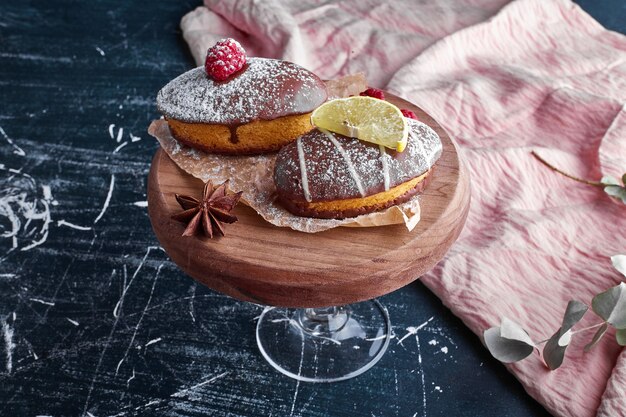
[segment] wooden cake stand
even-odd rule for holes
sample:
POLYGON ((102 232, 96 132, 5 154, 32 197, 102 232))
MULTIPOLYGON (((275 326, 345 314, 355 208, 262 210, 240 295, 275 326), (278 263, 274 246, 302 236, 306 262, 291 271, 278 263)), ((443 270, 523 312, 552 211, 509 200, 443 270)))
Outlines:
POLYGON ((234 211, 240 221, 226 226, 226 236, 216 239, 181 237, 185 225, 170 218, 181 209, 174 197, 174 193, 201 196, 203 182, 182 171, 163 150, 158 150, 153 159, 148 181, 148 211, 156 236, 172 260, 186 273, 204 285, 240 300, 271 306, 307 308, 295 317, 282 312, 270 320, 259 319, 257 338, 261 351, 270 364, 283 373, 303 381, 328 382, 351 378, 365 371, 380 359, 390 339, 391 329, 386 310, 375 301, 363 311, 313 308, 344 305, 371 299, 389 293, 410 283, 432 268, 444 255, 461 232, 469 210, 470 192, 468 175, 449 136, 439 124, 417 106, 386 92, 387 101, 415 112, 420 120, 434 129, 443 141, 443 152, 435 167, 430 183, 420 197, 421 219, 416 228, 409 233, 404 225, 363 228, 341 227, 318 233, 310 234, 274 226, 266 222, 251 209, 240 204, 234 211), (377 308, 382 315, 380 325, 365 326, 357 323, 353 318, 367 316, 377 308), (306 375, 307 362, 302 362, 310 349, 310 356, 315 355, 315 374, 306 375), (300 333, 296 341, 290 340, 289 327, 280 322, 290 322, 300 333), (355 341, 353 349, 339 352, 341 341, 347 339, 355 341), (280 328, 262 329, 262 323, 280 323, 280 328), (323 372, 319 355, 331 358, 323 372), (378 345, 356 346, 367 340, 378 345), (357 351, 367 355, 360 359, 355 356, 357 351), (337 369, 337 363, 342 363, 346 368, 337 369), (349 363, 342 361, 337 357, 347 357, 349 363))
POLYGON ((174 197, 174 193, 201 196, 202 182, 181 170, 163 150, 158 150, 153 160, 149 176, 148 191, 148 211, 156 236, 172 260, 186 273, 208 287, 238 299, 267 305, 291 307, 317 307, 347 304, 374 298, 391 292, 408 284, 429 270, 441 259, 460 233, 468 212, 470 199, 469 178, 459 158, 455 146, 444 129, 422 110, 411 104, 388 93, 387 98, 399 107, 413 110, 421 121, 432 127, 439 135, 443 144, 443 154, 436 164, 430 183, 420 197, 421 220, 411 233, 403 225, 363 228, 341 227, 318 233, 310 234, 274 226, 266 222, 251 209, 240 204, 234 211, 240 221, 226 226, 226 236, 218 239, 190 238, 181 236, 184 224, 170 219, 172 214, 182 211, 174 197))

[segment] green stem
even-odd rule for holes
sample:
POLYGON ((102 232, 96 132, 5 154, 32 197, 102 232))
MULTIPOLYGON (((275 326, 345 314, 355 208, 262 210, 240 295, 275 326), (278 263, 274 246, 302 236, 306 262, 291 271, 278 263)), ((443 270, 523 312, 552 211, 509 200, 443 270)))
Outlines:
POLYGON ((572 335, 583 332, 589 330, 597 328, 602 326, 605 322, 604 321, 597 324, 584 328, 574 331, 572 331, 572 335))
MULTIPOLYGON (((604 321, 597 324, 587 327, 574 331, 571 332, 572 335, 583 332, 589 330, 597 328, 603 325, 605 323, 604 321)), ((550 338, 543 340, 536 343, 536 345, 539 345, 547 342, 550 338)))
POLYGON ((604 185, 600 182, 595 181, 591 181, 576 177, 561 170, 552 165, 545 160, 541 157, 533 150, 531 153, 535 158, 552 170, 562 175, 578 182, 593 186, 600 187, 604 187, 604 185))

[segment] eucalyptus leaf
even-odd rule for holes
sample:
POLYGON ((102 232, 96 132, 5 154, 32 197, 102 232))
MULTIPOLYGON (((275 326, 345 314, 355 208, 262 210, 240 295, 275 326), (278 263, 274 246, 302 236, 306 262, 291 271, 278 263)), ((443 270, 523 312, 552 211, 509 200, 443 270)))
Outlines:
POLYGON ((567 346, 560 346, 559 341, 563 335, 560 328, 547 342, 543 350, 543 357, 546 364, 550 370, 554 370, 561 366, 567 346))
POLYGON ((610 324, 619 329, 626 329, 626 284, 622 282, 618 285, 606 291, 595 296, 592 301, 592 307, 593 311, 610 324))
POLYGON ((575 300, 570 300, 566 308, 563 319, 561 328, 564 334, 570 330, 573 326, 581 320, 588 309, 587 305, 579 301, 575 300))
POLYGON ((626 204, 626 188, 619 185, 606 185, 604 188, 605 193, 617 200, 622 202, 622 203, 626 204))
POLYGON ((626 255, 619 254, 621 255, 615 255, 611 257, 611 260, 613 265, 622 275, 626 276, 626 255))
POLYGON ((523 341, 502 337, 501 327, 492 327, 483 333, 485 344, 492 355, 498 360, 505 363, 510 363, 519 361, 529 356, 534 351, 534 346, 523 341))
POLYGON ((522 342, 533 347, 536 346, 528 334, 520 325, 505 317, 502 320, 500 329, 500 333, 501 337, 511 340, 514 340, 522 342))
POLYGON ((624 346, 626 346, 626 329, 621 329, 616 332, 616 339, 619 345, 624 346))
POLYGON ((619 181, 614 177, 610 176, 603 176, 600 181, 602 184, 606 186, 611 185, 620 185, 619 181))
POLYGON ((563 317, 562 326, 553 335, 544 346, 543 353, 544 360, 551 370, 557 369, 562 364, 567 346, 570 344, 572 333, 571 328, 581 320, 588 309, 588 306, 581 302, 576 300, 571 300, 568 304, 563 317))
POLYGON ((598 329, 594 335, 590 343, 589 343, 584 347, 584 351, 587 352, 591 350, 602 338, 607 331, 609 326, 608 322, 604 322, 598 329))

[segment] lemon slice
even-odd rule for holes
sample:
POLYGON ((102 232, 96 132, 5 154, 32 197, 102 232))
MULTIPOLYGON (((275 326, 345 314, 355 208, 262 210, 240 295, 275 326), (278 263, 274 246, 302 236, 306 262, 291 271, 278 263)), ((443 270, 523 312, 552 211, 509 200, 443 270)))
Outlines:
POLYGON ((406 148, 408 136, 408 125, 399 108, 387 101, 365 96, 355 96, 353 97, 331 100, 323 104, 314 111, 311 116, 311 122, 316 127, 390 148, 402 152, 406 148))

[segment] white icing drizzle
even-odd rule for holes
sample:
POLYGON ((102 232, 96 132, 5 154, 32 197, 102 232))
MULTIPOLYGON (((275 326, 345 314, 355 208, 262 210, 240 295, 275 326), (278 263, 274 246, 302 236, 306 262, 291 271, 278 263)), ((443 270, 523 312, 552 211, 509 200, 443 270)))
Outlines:
POLYGON ((386 156, 387 155, 385 149, 383 145, 379 145, 380 155, 380 159, 382 164, 383 170, 384 186, 386 192, 390 189, 390 179, 388 162, 386 156))
POLYGON ((355 169, 353 164, 349 156, 346 152, 341 145, 329 131, 322 129, 318 129, 323 133, 327 136, 327 137, 334 145, 342 156, 346 163, 349 172, 355 182, 358 190, 362 197, 366 195, 359 176, 355 169))
POLYGON ((311 202, 312 201, 309 190, 305 159, 304 151, 302 146, 301 137, 296 140, 297 146, 299 163, 301 174, 301 180, 304 196, 307 202, 311 202))

